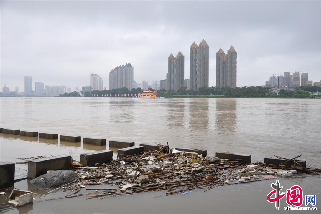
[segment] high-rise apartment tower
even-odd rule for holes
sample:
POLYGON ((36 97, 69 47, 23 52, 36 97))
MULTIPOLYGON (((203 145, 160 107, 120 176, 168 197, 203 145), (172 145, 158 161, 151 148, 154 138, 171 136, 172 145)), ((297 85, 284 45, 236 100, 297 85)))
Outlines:
POLYGON ((168 72, 166 81, 167 83, 167 90, 172 90, 176 91, 182 87, 184 87, 184 55, 180 52, 179 51, 176 57, 174 57, 172 53, 168 58, 168 72))
POLYGON ((24 76, 24 95, 27 96, 31 95, 32 93, 32 77, 30 76, 24 76))
POLYGON ((111 70, 109 74, 109 87, 110 91, 112 89, 122 88, 124 87, 129 89, 130 91, 133 87, 134 79, 134 68, 130 63, 126 63, 126 65, 118 66, 111 70))
POLYGON ((222 49, 220 49, 216 54, 216 87, 219 88, 227 87, 234 88, 236 87, 237 77, 237 53, 234 48, 235 47, 231 46, 226 55, 222 49))
POLYGON ((99 90, 99 91, 103 90, 103 81, 101 77, 99 75, 95 74, 91 74, 90 79, 90 85, 92 90, 99 90))
POLYGON ((190 47, 190 84, 191 90, 198 90, 199 88, 208 87, 209 83, 209 47, 206 41, 203 39, 199 46, 198 46, 194 41, 190 47))

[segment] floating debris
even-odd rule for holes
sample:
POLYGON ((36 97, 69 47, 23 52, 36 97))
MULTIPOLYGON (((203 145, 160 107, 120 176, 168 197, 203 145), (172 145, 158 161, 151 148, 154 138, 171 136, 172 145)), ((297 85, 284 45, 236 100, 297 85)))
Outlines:
POLYGON ((206 191, 217 186, 230 185, 260 181, 264 179, 273 179, 277 176, 288 177, 300 172, 310 172, 314 171, 307 168, 301 170, 296 167, 288 168, 276 168, 272 166, 268 166, 264 163, 253 163, 247 164, 240 160, 234 160, 222 159, 215 157, 204 157, 200 154, 193 152, 179 151, 165 146, 159 145, 159 150, 146 151, 142 154, 120 157, 106 164, 97 165, 96 167, 84 167, 79 164, 73 164, 74 173, 78 175, 73 182, 64 185, 52 191, 56 191, 61 190, 69 192, 66 198, 85 196, 89 199, 132 194, 144 192, 166 191, 166 196, 177 194, 185 195, 190 193, 195 189, 201 189, 206 191))
POLYGON ((10 194, 8 203, 12 204, 17 207, 22 206, 29 203, 33 203, 33 192, 29 191, 21 190, 17 189, 13 189, 12 193, 10 194))

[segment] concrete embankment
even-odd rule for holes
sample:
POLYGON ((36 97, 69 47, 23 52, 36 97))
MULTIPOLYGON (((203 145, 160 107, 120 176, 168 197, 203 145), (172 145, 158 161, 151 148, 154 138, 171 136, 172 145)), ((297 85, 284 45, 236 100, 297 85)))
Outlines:
POLYGON ((50 158, 39 159, 31 161, 28 162, 28 178, 34 178, 40 175, 44 174, 49 170, 68 170, 72 168, 72 157, 70 156, 60 156, 56 157, 50 158))
POLYGON ((90 144, 100 146, 105 146, 106 144, 106 139, 99 139, 87 138, 83 138, 83 143, 86 144, 90 144))
POLYGON ((81 136, 72 136, 60 135, 60 139, 61 141, 72 142, 81 142, 81 136))
POLYGON ((34 132, 24 131, 20 131, 20 136, 31 137, 38 137, 38 132, 34 132))
POLYGON ((10 187, 14 185, 15 165, 14 163, 6 162, 0 162, 0 189, 10 187))
POLYGON ((44 133, 39 133, 39 138, 50 139, 58 139, 58 134, 54 134, 44 133))

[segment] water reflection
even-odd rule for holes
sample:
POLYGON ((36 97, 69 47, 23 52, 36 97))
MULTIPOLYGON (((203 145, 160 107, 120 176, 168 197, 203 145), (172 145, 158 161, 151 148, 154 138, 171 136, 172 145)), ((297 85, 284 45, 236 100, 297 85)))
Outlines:
POLYGON ((83 144, 83 149, 90 150, 101 151, 106 149, 106 145, 104 146, 100 146, 89 144, 83 144))
POLYGON ((37 142, 38 141, 38 137, 34 137, 20 136, 20 139, 24 141, 37 142))
POLYGON ((219 134, 220 133, 235 132, 236 128, 236 118, 237 120, 236 111, 236 99, 229 99, 225 98, 223 99, 217 99, 216 102, 216 126, 219 134))
POLYGON ((60 145, 62 146, 71 147, 81 147, 81 142, 72 142, 64 141, 60 141, 60 145))
POLYGON ((184 126, 185 110, 185 104, 184 100, 181 102, 169 102, 167 103, 168 117, 167 122, 168 120, 168 126, 171 127, 182 127, 184 126))
POLYGON ((52 144, 58 144, 58 139, 51 139, 39 138, 39 143, 52 144))
POLYGON ((4 134, 1 134, 2 137, 7 138, 16 139, 20 138, 20 135, 4 134))
POLYGON ((16 206, 17 210, 18 208, 19 214, 26 214, 33 210, 33 203, 30 203, 23 206, 17 207, 16 206))
POLYGON ((189 121, 190 129, 196 130, 207 129, 209 124, 209 99, 191 99, 189 103, 189 121))
POLYGON ((111 123, 132 123, 134 119, 134 113, 133 109, 135 102, 135 100, 130 98, 114 98, 109 100, 109 114, 110 118, 109 118, 111 123))

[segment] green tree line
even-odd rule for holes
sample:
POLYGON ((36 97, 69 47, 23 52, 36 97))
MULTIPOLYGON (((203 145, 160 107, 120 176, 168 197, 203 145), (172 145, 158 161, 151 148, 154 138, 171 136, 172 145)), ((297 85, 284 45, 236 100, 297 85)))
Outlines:
MULTIPOLYGON (((177 92, 170 90, 161 90, 157 91, 157 96, 160 97, 216 97, 251 98, 271 97, 294 98, 305 98, 320 97, 320 95, 313 95, 310 93, 321 92, 321 87, 311 86, 305 86, 299 87, 294 90, 286 90, 282 89, 277 92, 279 93, 273 92, 270 88, 258 86, 245 87, 227 88, 217 88, 215 87, 201 88, 197 90, 188 90, 182 87, 177 92)), ((106 90, 99 91, 85 92, 84 96, 89 97, 95 96, 96 97, 102 97, 107 95, 110 96, 118 96, 118 94, 133 94, 137 94, 142 92, 142 88, 133 89, 122 88, 118 89, 106 90)), ((69 94, 66 93, 60 96, 78 96, 77 92, 73 92, 69 94)))

